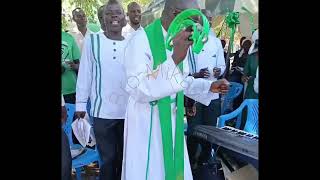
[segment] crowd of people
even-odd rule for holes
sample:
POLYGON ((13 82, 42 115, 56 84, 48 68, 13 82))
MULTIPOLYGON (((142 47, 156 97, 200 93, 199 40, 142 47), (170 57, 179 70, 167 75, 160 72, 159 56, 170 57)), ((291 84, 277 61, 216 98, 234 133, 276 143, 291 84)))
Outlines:
MULTIPOLYGON (((186 9, 195 8, 200 9, 196 1, 172 0, 166 1, 164 9, 160 18, 144 28, 140 25, 141 19, 141 6, 134 1, 128 5, 126 15, 121 4, 115 0, 110 0, 104 5, 99 7, 97 15, 99 20, 101 29, 97 31, 89 28, 86 15, 82 8, 77 8, 72 11, 73 20, 76 24, 75 28, 66 32, 62 31, 62 124, 66 119, 65 103, 75 104, 76 110, 74 119, 85 117, 87 112, 93 120, 93 127, 96 143, 101 160, 99 176, 101 180, 133 180, 150 179, 155 180, 182 179, 189 180, 193 179, 192 171, 212 159, 212 145, 191 136, 191 132, 196 125, 215 125, 221 113, 221 96, 227 93, 229 89, 229 81, 247 84, 244 93, 244 98, 258 98, 258 33, 253 34, 252 40, 248 38, 243 38, 240 43, 242 48, 235 53, 230 74, 224 76, 226 69, 225 52, 222 42, 211 29, 208 39, 199 55, 192 51, 192 42, 188 39, 192 32, 183 30, 173 39, 173 51, 166 50, 164 42, 168 28, 177 14, 186 9), (185 115, 187 119, 188 127, 185 142, 183 125, 185 115), (196 156, 197 148, 200 143, 201 149, 200 158, 196 156), (129 21, 125 21, 127 14, 129 21)), ((62 130, 62 179, 71 179, 71 157, 68 139, 62 130)), ((201 9, 202 13, 212 22, 212 16, 209 10, 201 9)), ((234 108, 240 105, 243 99, 241 95, 234 104, 234 108)))

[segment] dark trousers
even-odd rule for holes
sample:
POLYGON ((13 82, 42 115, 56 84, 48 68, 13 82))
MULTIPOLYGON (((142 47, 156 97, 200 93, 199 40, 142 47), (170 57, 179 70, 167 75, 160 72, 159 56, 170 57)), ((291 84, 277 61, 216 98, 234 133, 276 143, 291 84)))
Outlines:
POLYGON ((65 102, 66 103, 75 104, 76 98, 76 93, 72 93, 72 94, 63 95, 65 102))
POLYGON ((193 117, 187 117, 188 124, 187 137, 187 144, 188 152, 190 160, 190 164, 193 165, 197 162, 196 154, 197 152, 198 146, 200 143, 202 149, 199 158, 198 162, 200 163, 204 163, 208 161, 209 160, 211 156, 212 146, 211 144, 193 136, 191 136, 193 130, 195 126, 200 125, 205 125, 216 126, 217 120, 221 113, 221 103, 220 99, 215 99, 217 100, 212 100, 208 107, 200 103, 196 103, 196 115, 193 117))
POLYGON ((70 148, 67 136, 63 130, 62 128, 61 130, 61 169, 61 180, 71 180, 71 178, 72 162, 70 148))
MULTIPOLYGON (((242 74, 239 72, 235 70, 231 75, 229 81, 232 82, 236 82, 242 84, 244 86, 243 82, 241 80, 242 74)), ((239 96, 234 99, 233 104, 233 110, 237 109, 241 104, 243 102, 243 98, 244 88, 243 88, 239 96)))
POLYGON ((103 119, 93 117, 93 126, 98 150, 102 163, 100 166, 100 180, 120 180, 121 178, 122 161, 123 155, 123 143, 124 123, 124 119, 103 119))

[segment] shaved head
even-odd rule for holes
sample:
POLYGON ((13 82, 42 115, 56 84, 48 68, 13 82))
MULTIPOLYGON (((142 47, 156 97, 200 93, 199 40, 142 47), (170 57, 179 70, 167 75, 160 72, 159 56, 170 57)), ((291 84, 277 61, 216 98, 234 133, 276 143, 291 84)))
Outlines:
POLYGON ((212 18, 213 16, 211 12, 212 11, 210 11, 206 9, 202 9, 201 12, 208 18, 212 18))
POLYGON ((184 10, 189 9, 200 9, 200 5, 198 1, 199 0, 166 0, 165 3, 164 9, 161 16, 161 21, 164 28, 165 29, 167 30, 173 20, 178 14, 184 10))
POLYGON ((201 9, 201 11, 207 18, 211 28, 212 24, 212 22, 213 16, 211 12, 212 11, 210 11, 206 9, 201 9))
POLYGON ((165 5, 165 9, 168 8, 175 8, 180 10, 191 9, 198 9, 200 8, 200 4, 199 4, 198 0, 166 0, 165 5))
POLYGON ((135 6, 141 7, 140 6, 137 2, 132 1, 134 2, 130 2, 127 6, 127 8, 128 10, 135 6))

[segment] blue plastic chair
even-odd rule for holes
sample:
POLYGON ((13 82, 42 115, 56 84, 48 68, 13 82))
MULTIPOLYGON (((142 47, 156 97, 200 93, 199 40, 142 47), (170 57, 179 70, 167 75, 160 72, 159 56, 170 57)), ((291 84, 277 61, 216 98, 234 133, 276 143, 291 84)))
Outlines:
POLYGON ((230 82, 230 88, 228 93, 223 97, 223 101, 221 110, 221 114, 225 114, 227 111, 228 110, 233 110, 231 106, 234 99, 239 96, 242 91, 243 87, 243 85, 239 83, 234 82, 230 82))
POLYGON ((258 99, 247 99, 243 101, 243 102, 240 106, 239 108, 238 108, 234 111, 228 114, 223 115, 218 118, 218 120, 217 127, 221 127, 225 126, 225 122, 234 118, 237 118, 236 127, 238 129, 240 128, 242 113, 243 110, 246 106, 247 108, 247 118, 245 126, 243 130, 250 133, 257 135, 258 135, 258 116, 259 112, 258 99))
MULTIPOLYGON (((85 152, 74 159, 72 161, 72 168, 75 168, 76 170, 76 174, 77 180, 81 180, 81 171, 82 167, 90 164, 91 163, 98 161, 100 167, 101 163, 100 158, 98 152, 97 147, 96 145, 94 150, 90 148, 85 148, 85 152)), ((68 138, 70 146, 73 149, 78 149, 82 147, 80 144, 73 144, 72 137, 72 127, 71 125, 73 120, 75 109, 75 105, 73 104, 66 103, 65 106, 67 110, 67 118, 66 122, 63 127, 64 130, 68 138)))

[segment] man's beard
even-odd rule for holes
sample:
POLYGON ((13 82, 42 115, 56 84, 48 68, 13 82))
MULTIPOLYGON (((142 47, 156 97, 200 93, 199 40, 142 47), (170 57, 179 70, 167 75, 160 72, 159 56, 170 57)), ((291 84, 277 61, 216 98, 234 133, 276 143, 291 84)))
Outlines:
POLYGON ((131 19, 130 22, 132 25, 136 25, 140 24, 140 19, 139 21, 135 20, 135 17, 132 21, 131 19))

